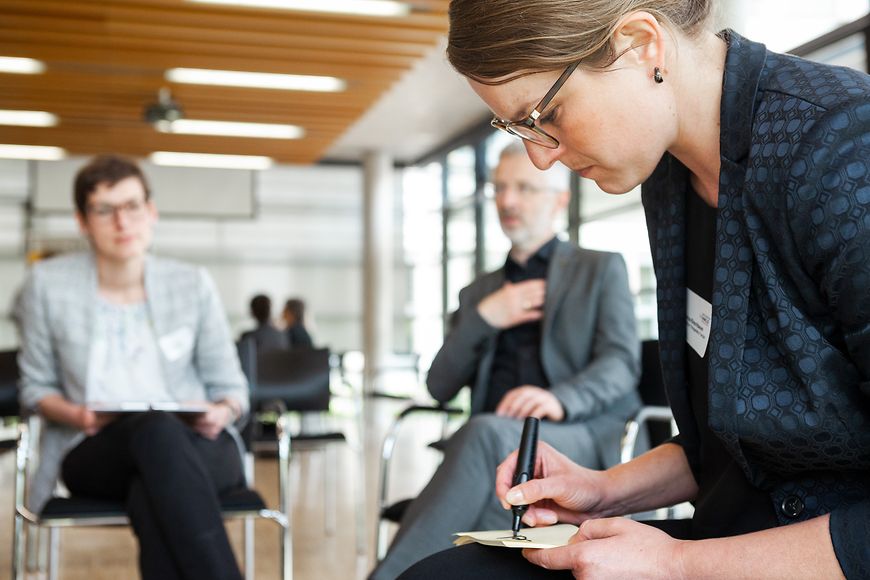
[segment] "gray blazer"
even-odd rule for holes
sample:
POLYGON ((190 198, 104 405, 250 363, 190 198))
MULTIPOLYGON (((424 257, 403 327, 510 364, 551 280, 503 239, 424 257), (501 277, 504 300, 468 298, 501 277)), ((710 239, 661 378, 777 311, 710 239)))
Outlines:
MULTIPOLYGON (((640 402, 636 389, 640 372, 640 351, 633 306, 624 261, 620 255, 577 248, 571 244, 559 241, 548 268, 541 348, 542 367, 550 383, 550 391, 561 401, 566 413, 566 421, 589 421, 603 416, 610 419, 614 429, 639 408, 640 402)), ((500 269, 482 276, 460 292, 458 309, 453 318, 451 328, 429 371, 427 382, 429 391, 437 401, 450 401, 463 386, 472 385, 471 413, 480 412, 486 401, 498 330, 484 321, 476 309, 479 302, 504 284, 504 270, 500 269)), ((610 457, 617 444, 612 435, 600 442, 602 455, 610 457)))
MULTIPOLYGON (((176 400, 219 400, 231 397, 246 412, 249 404, 248 389, 229 330, 223 308, 213 282, 204 269, 170 260, 147 256, 145 270, 147 305, 158 342, 165 382, 176 400)), ((35 412, 38 402, 48 395, 59 394, 74 403, 83 404, 86 399, 87 376, 95 307, 98 295, 96 264, 90 252, 62 256, 35 264, 18 299, 16 313, 21 340, 18 362, 21 370, 20 401, 24 413, 35 412)), ((85 436, 73 428, 45 421, 41 435, 39 465, 28 490, 28 506, 37 513, 50 497, 57 482, 62 458, 85 436)))

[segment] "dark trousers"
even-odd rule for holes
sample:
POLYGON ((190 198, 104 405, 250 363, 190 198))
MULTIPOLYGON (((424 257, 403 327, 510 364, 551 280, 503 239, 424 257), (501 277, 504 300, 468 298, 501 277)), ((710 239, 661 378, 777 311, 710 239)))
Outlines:
MULTIPOLYGON (((446 578, 453 580, 570 580, 574 578, 571 571, 562 570, 556 571, 548 570, 532 564, 524 559, 520 549, 487 546, 476 544, 469 544, 457 548, 453 548, 439 552, 415 564, 399 576, 397 580, 440 580, 446 578)), ((658 528, 678 539, 693 539, 690 534, 690 522, 686 520, 661 520, 642 522, 658 528)))
POLYGON ((62 465, 63 480, 74 496, 124 501, 139 544, 140 569, 143 580, 206 579, 241 579, 241 574, 233 554, 221 516, 219 495, 244 485, 241 461, 235 442, 225 431, 214 441, 202 437, 173 415, 158 411, 123 417, 107 426, 96 435, 87 438, 67 454, 62 465))

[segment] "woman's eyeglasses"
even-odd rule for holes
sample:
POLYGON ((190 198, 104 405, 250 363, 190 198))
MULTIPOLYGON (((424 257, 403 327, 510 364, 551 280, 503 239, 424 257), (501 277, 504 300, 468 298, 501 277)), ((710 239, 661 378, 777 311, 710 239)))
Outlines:
POLYGON ((536 125, 537 120, 566 81, 580 63, 576 62, 568 66, 546 94, 526 118, 519 121, 507 121, 494 117, 491 121, 491 125, 508 133, 550 149, 556 149, 560 145, 558 140, 536 125))

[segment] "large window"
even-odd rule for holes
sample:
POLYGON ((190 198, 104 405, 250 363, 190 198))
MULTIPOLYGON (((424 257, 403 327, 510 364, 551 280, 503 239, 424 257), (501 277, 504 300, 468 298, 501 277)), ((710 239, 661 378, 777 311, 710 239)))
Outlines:
POLYGON ((471 282, 475 275, 475 255, 477 244, 477 216, 476 209, 477 179, 475 171, 476 159, 474 147, 464 146, 450 152, 446 158, 446 171, 447 171, 444 214, 446 236, 446 306, 447 312, 453 312, 458 306, 458 291, 471 282))
POLYGON ((442 342, 443 316, 442 297, 443 293, 442 258, 443 235, 442 228, 442 190, 443 168, 440 163, 431 163, 426 165, 407 168, 403 176, 403 207, 404 211, 403 230, 405 260, 410 273, 410 297, 406 312, 411 321, 411 331, 412 349, 421 354, 420 366, 427 368, 442 342))

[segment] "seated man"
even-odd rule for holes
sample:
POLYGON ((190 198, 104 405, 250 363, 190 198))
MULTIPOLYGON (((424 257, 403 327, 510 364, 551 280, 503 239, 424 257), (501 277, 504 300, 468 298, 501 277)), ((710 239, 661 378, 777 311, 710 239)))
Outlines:
POLYGON ((524 417, 535 416, 543 419, 539 437, 584 466, 599 468, 618 463, 618 445, 625 420, 638 409, 639 344, 625 265, 619 254, 583 250, 555 238, 554 220, 568 205, 567 174, 561 166, 542 173, 529 160, 521 143, 506 147, 494 172, 495 200, 502 229, 512 245, 505 267, 480 277, 459 293, 460 304, 450 331, 429 372, 428 387, 434 398, 445 403, 465 385, 471 385, 471 418, 450 441, 442 464, 421 494, 410 505, 387 556, 371 574, 373 580, 389 580, 420 559, 451 546, 453 532, 510 528, 510 512, 503 509, 493 491, 496 466, 518 445, 524 417))
POLYGON ((257 328, 243 333, 240 337, 240 341, 253 340, 258 352, 286 349, 288 345, 287 335, 273 325, 271 319, 271 301, 269 297, 259 293, 251 299, 250 306, 250 313, 257 323, 257 328))
POLYGON ((77 220, 91 247, 90 252, 61 256, 35 264, 18 301, 22 408, 44 417, 39 465, 28 493, 29 508, 38 513, 51 496, 59 477, 75 496, 124 501, 140 547, 140 571, 143 579, 241 579, 223 523, 218 496, 245 483, 232 425, 248 408, 248 392, 220 301, 211 278, 201 269, 148 254, 157 215, 144 175, 132 161, 116 156, 99 156, 89 163, 76 175, 74 193, 77 220), (116 415, 94 412, 93 405, 128 401, 196 403, 206 409, 188 423, 173 414, 156 412, 116 415))

